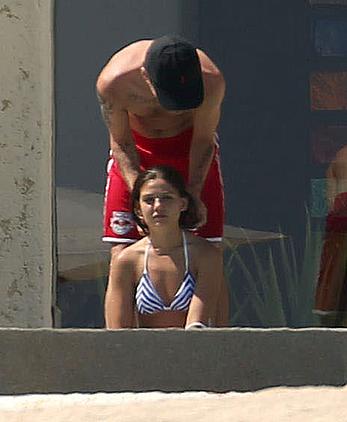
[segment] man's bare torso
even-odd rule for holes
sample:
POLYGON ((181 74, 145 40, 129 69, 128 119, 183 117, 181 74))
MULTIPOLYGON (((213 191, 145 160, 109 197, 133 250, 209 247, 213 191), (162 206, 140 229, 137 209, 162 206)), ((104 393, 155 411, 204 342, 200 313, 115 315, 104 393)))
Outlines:
MULTIPOLYGON (((147 50, 152 41, 150 40, 140 40, 122 49, 113 56, 100 74, 101 77, 107 80, 109 88, 114 93, 115 101, 128 113, 130 128, 146 136, 156 138, 174 136, 180 133, 194 124, 194 114, 197 110, 190 110, 177 112, 164 109, 160 104, 154 93, 145 79, 141 71, 147 50)), ((221 77, 219 70, 207 56, 206 54, 197 49, 202 69, 205 95, 204 102, 208 101, 210 96, 213 95, 213 87, 216 80, 221 77)))

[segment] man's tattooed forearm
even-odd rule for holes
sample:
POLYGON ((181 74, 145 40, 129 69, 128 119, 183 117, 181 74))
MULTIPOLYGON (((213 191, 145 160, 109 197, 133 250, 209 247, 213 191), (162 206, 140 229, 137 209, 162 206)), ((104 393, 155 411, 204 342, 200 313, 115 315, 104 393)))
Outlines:
POLYGON ((207 169, 209 165, 214 151, 214 147, 211 145, 209 145, 205 150, 201 157, 201 159, 198 168, 201 172, 202 171, 207 169))
POLYGON ((202 185, 208 171, 212 158, 214 150, 214 148, 211 144, 209 147, 207 147, 201 156, 196 163, 195 168, 194 174, 191 175, 190 185, 193 187, 202 185))
POLYGON ((117 161, 124 178, 130 189, 132 189, 135 180, 140 170, 139 165, 139 159, 137 151, 133 142, 125 141, 126 142, 118 143, 114 144, 113 151, 114 156, 117 161))
POLYGON ((107 126, 109 126, 111 122, 111 117, 113 109, 113 105, 112 103, 105 100, 98 94, 97 96, 103 118, 107 126))
POLYGON ((132 168, 133 166, 138 167, 139 165, 139 158, 135 145, 133 141, 127 140, 129 141, 123 141, 122 143, 118 143, 117 145, 120 157, 125 157, 127 158, 125 159, 131 163, 132 168))

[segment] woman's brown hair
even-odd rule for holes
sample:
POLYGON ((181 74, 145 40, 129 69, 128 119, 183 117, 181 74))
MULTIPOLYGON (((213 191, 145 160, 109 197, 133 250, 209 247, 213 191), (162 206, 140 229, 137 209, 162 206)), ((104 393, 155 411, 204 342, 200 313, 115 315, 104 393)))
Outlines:
POLYGON ((149 180, 162 179, 164 180, 177 190, 179 194, 182 198, 187 198, 188 202, 187 209, 181 212, 179 224, 182 229, 195 229, 198 222, 198 220, 195 203, 191 195, 187 192, 184 180, 181 174, 174 168, 167 166, 154 166, 140 173, 137 178, 134 185, 131 198, 132 200, 132 210, 136 224, 148 235, 148 228, 144 221, 138 216, 137 211, 139 204, 141 190, 144 184, 149 180))

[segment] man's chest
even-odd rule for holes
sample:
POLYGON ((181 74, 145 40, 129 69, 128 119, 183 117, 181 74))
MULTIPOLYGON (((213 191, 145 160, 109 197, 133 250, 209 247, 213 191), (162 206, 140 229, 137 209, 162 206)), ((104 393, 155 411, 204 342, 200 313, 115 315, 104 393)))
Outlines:
POLYGON ((174 136, 193 125, 192 117, 188 115, 176 116, 171 116, 152 109, 150 112, 143 113, 131 113, 129 110, 129 119, 130 127, 136 131, 146 136, 155 138, 160 137, 167 137, 174 136))
POLYGON ((139 118, 148 119, 156 119, 154 118, 162 119, 166 119, 174 118, 176 117, 162 107, 156 97, 147 93, 137 92, 134 91, 128 94, 127 103, 127 109, 129 113, 139 118))
POLYGON ((135 84, 128 90, 126 98, 126 108, 128 112, 130 127, 145 135, 152 137, 171 136, 175 135, 188 127, 192 126, 193 118, 193 111, 168 111, 161 106, 156 96, 148 89, 141 84, 135 84))
POLYGON ((170 113, 154 104, 147 104, 144 106, 134 106, 129 108, 128 113, 130 126, 134 129, 145 135, 152 137, 173 136, 179 133, 186 128, 191 127, 193 122, 192 113, 184 113, 180 114, 170 113))

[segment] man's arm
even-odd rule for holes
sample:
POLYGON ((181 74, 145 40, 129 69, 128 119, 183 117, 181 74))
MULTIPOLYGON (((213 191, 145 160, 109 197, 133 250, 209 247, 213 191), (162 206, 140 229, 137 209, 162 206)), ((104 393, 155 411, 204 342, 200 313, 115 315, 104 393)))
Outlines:
MULTIPOLYGON (((225 85, 223 77, 220 74, 213 83, 213 86, 209 88, 211 92, 205 100, 203 104, 195 113, 193 125, 194 125, 193 135, 190 153, 190 161, 188 189, 196 201, 199 208, 203 206, 199 198, 215 152, 215 132, 219 122, 222 102, 224 97, 225 89, 225 85)), ((202 219, 201 224, 204 224, 206 216, 202 219)), ((200 210, 204 213, 205 211, 200 210)))
POLYGON ((132 189, 135 180, 139 172, 139 159, 129 125, 128 113, 117 100, 117 89, 114 83, 109 82, 100 76, 97 83, 97 94, 102 114, 110 135, 110 147, 114 157, 117 161, 120 167, 123 176, 129 188, 132 189))

